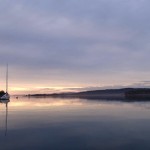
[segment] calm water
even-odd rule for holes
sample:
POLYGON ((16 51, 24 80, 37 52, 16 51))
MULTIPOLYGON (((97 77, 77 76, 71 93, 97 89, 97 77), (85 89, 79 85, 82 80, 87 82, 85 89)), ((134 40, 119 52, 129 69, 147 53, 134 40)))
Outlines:
POLYGON ((130 103, 126 102, 97 101, 93 101, 77 99, 67 99, 37 98, 25 98, 13 99, 8 103, 7 112, 6 109, 6 103, 0 104, 0 150, 150 150, 150 102, 136 102, 130 103), (6 118, 6 113, 8 113, 7 116, 9 118, 6 118))

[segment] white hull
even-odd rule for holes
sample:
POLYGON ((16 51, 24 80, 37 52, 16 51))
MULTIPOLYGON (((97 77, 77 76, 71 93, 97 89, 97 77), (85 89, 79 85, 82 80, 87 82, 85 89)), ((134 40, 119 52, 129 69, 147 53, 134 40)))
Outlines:
POLYGON ((9 100, 10 99, 10 95, 7 93, 3 95, 0 99, 1 100, 9 100))

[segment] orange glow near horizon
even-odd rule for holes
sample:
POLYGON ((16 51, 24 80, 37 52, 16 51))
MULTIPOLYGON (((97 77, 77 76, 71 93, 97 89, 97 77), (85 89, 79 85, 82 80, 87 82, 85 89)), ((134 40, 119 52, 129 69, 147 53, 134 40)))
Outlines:
MULTIPOLYGON (((37 94, 52 93, 69 92, 77 92, 82 91, 88 89, 86 90, 92 89, 90 90, 94 89, 95 91, 96 87, 98 89, 114 88, 118 88, 119 86, 120 85, 116 83, 117 84, 111 83, 105 83, 89 85, 90 84, 72 84, 74 83, 66 84, 59 84, 61 85, 55 84, 49 84, 52 86, 48 86, 48 84, 34 84, 22 83, 23 84, 19 83, 21 82, 17 83, 13 81, 11 84, 9 84, 8 92, 12 95, 32 94, 37 94)), ((130 84, 125 82, 121 83, 119 84, 123 87, 130 87, 130 84)), ((5 90, 5 84, 2 84, 3 89, 0 90, 5 90)))
POLYGON ((9 89, 9 93, 12 94, 26 94, 35 93, 40 92, 38 93, 43 92, 43 93, 45 92, 49 93, 50 92, 67 92, 72 91, 68 89, 74 89, 75 92, 75 89, 80 89, 80 88, 82 89, 83 87, 76 87, 78 86, 70 87, 71 86, 65 87, 66 86, 57 87, 53 86, 55 87, 41 86, 37 86, 39 87, 32 87, 34 88, 26 87, 10 87, 9 89))

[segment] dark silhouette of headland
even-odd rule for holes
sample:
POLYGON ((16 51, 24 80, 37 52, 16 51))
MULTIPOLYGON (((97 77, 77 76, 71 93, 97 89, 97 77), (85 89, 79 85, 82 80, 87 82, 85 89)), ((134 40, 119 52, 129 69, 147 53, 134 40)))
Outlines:
POLYGON ((124 88, 120 89, 114 89, 96 90, 91 91, 75 92, 58 93, 48 94, 36 94, 28 95, 26 96, 33 97, 45 97, 62 98, 74 98, 91 99, 102 99, 115 100, 119 99, 120 100, 138 100, 150 100, 150 88, 124 88))

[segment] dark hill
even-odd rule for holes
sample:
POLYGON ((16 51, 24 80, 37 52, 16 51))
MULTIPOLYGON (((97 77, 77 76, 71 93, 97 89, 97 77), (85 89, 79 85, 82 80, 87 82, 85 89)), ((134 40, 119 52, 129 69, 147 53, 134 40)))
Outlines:
POLYGON ((57 97, 64 98, 77 98, 94 99, 150 99, 150 89, 148 88, 124 88, 122 89, 109 89, 101 90, 85 91, 81 92, 67 93, 61 93, 45 94, 41 94, 29 95, 27 96, 42 97, 50 97, 59 98, 57 97))

